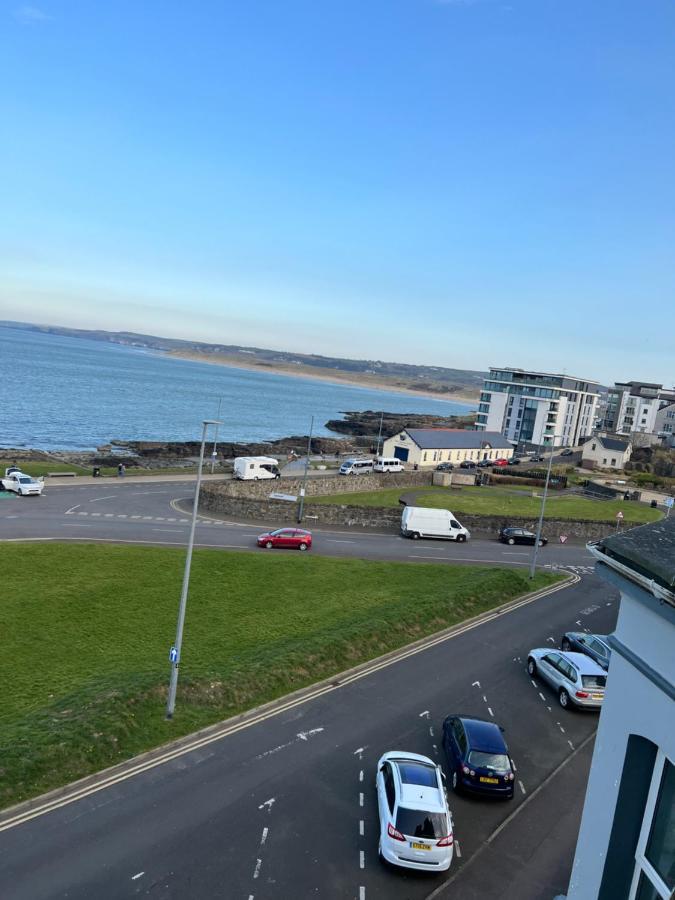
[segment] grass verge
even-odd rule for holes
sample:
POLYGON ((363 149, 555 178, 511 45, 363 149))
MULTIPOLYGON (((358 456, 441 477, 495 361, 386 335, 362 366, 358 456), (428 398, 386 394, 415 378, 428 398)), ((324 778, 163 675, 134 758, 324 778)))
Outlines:
POLYGON ((186 733, 282 695, 466 619, 557 579, 550 573, 538 573, 533 583, 517 569, 332 559, 304 554, 233 553, 200 549, 194 553, 176 717, 171 724, 164 721, 169 649, 173 639, 185 552, 162 548, 48 544, 0 544, 3 588, 0 616, 3 650, 0 656, 0 679, 5 688, 0 715, 0 807, 4 807, 113 764, 186 733))
MULTIPOLYGON (((416 493, 415 505, 450 509, 457 514, 461 513, 502 517, 539 517, 541 503, 541 491, 536 489, 537 496, 532 496, 532 488, 525 492, 520 486, 513 488, 463 486, 459 489, 447 488, 432 488, 416 493)), ((549 492, 546 503, 545 518, 559 520, 615 522, 618 510, 623 511, 625 524, 641 524, 662 518, 661 511, 633 502, 592 500, 574 495, 557 496, 549 492)), ((373 507, 398 507, 400 497, 411 492, 410 488, 390 488, 374 491, 308 497, 307 504, 334 504, 373 507)))

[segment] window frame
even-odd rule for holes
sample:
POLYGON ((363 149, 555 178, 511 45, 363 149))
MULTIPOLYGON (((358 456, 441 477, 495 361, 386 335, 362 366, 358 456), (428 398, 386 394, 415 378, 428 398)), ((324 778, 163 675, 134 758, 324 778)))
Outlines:
POLYGON ((650 838, 661 787, 667 763, 675 767, 675 763, 667 757, 663 750, 659 749, 655 761, 641 828, 635 852, 635 865, 628 900, 635 900, 640 883, 640 878, 643 873, 646 879, 663 900, 670 900, 673 891, 666 884, 646 856, 647 845, 650 838))

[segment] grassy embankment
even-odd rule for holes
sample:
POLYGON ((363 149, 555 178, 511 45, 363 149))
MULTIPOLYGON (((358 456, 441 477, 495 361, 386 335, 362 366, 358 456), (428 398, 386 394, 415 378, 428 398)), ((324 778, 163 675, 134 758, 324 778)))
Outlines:
POLYGON ((48 544, 0 544, 3 585, 0 622, 3 644, 0 659, 0 681, 4 686, 0 717, 0 806, 4 807, 120 761, 183 734, 309 684, 553 582, 557 576, 542 572, 530 583, 521 570, 331 559, 302 554, 233 553, 203 550, 194 553, 177 710, 172 724, 164 721, 169 649, 173 639, 185 552, 162 548, 48 544))
MULTIPOLYGON (((502 517, 538 517, 541 505, 540 488, 535 491, 540 496, 533 496, 533 489, 516 486, 507 488, 464 486, 460 488, 432 488, 416 493, 415 504, 419 506, 450 509, 459 515, 460 513, 502 517)), ((617 513, 620 509, 624 515, 624 523, 639 524, 656 520, 662 517, 661 511, 633 502, 592 500, 574 495, 557 496, 549 491, 545 512, 545 518, 562 520, 615 522, 617 513)), ((400 496, 413 492, 414 488, 391 488, 374 491, 314 496, 307 498, 307 504, 319 503, 390 508, 398 507, 400 496)))

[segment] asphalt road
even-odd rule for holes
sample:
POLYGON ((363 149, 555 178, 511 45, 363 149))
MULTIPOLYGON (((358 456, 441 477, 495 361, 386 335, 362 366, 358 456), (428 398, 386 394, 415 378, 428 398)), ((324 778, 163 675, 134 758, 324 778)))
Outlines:
POLYGON ((523 884, 518 900, 538 900, 565 890, 579 818, 564 811, 579 808, 589 762, 584 743, 595 733, 597 715, 561 710, 553 693, 528 677, 524 664, 530 647, 555 645, 569 628, 606 632, 614 628, 618 601, 598 579, 586 575, 576 585, 540 599, 387 666, 134 777, 0 833, 0 893, 5 900, 41 900, 45 898, 241 898, 251 900, 316 897, 363 900, 416 900, 428 897, 507 897, 510 882, 523 884), (452 711, 492 718, 503 726, 517 770, 516 795, 512 801, 498 803, 451 796, 457 852, 449 874, 435 877, 385 868, 378 860, 375 764, 382 752, 393 749, 421 752, 443 762, 440 736, 442 719, 452 711), (497 884, 480 887, 487 859, 500 875, 497 884), (566 761, 544 790, 554 792, 555 805, 547 809, 544 792, 533 793, 566 761), (533 821, 541 854, 534 856, 526 838, 533 821), (528 855, 528 881, 517 873, 528 855), (485 842, 514 813, 495 841, 485 842))
MULTIPOLYGON (((6 495, 0 502, 0 540, 42 539, 59 540, 91 540, 185 546, 189 530, 194 481, 146 481, 141 483, 128 479, 80 484, 47 485, 43 496, 22 498, 6 495)), ((473 539, 464 544, 442 541, 412 541, 399 535, 316 527, 312 519, 306 518, 303 525, 312 531, 314 540, 312 552, 330 556, 391 560, 482 563, 488 562, 525 567, 529 565, 532 548, 521 546, 507 546, 493 540, 473 539)), ((196 546, 235 549, 256 549, 255 537, 269 527, 264 523, 254 524, 221 520, 205 515, 200 518, 196 534, 196 546)), ((539 565, 564 567, 583 574, 592 572, 592 560, 582 544, 550 544, 539 551, 539 565)))

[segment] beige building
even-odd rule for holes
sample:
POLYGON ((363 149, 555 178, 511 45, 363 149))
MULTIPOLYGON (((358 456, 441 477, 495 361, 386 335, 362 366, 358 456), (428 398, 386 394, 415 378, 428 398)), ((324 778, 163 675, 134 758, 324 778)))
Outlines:
POLYGON ((604 435, 595 435, 589 438, 583 446, 581 463, 582 467, 590 469, 598 468, 622 470, 631 457, 632 451, 632 445, 630 441, 604 435))
POLYGON ((384 441, 382 452, 384 456, 398 458, 409 468, 418 467, 434 467, 442 462, 448 462, 458 465, 465 460, 476 462, 483 460, 510 459, 514 451, 513 445, 500 432, 473 431, 457 429, 429 428, 427 429, 406 429, 384 441))

